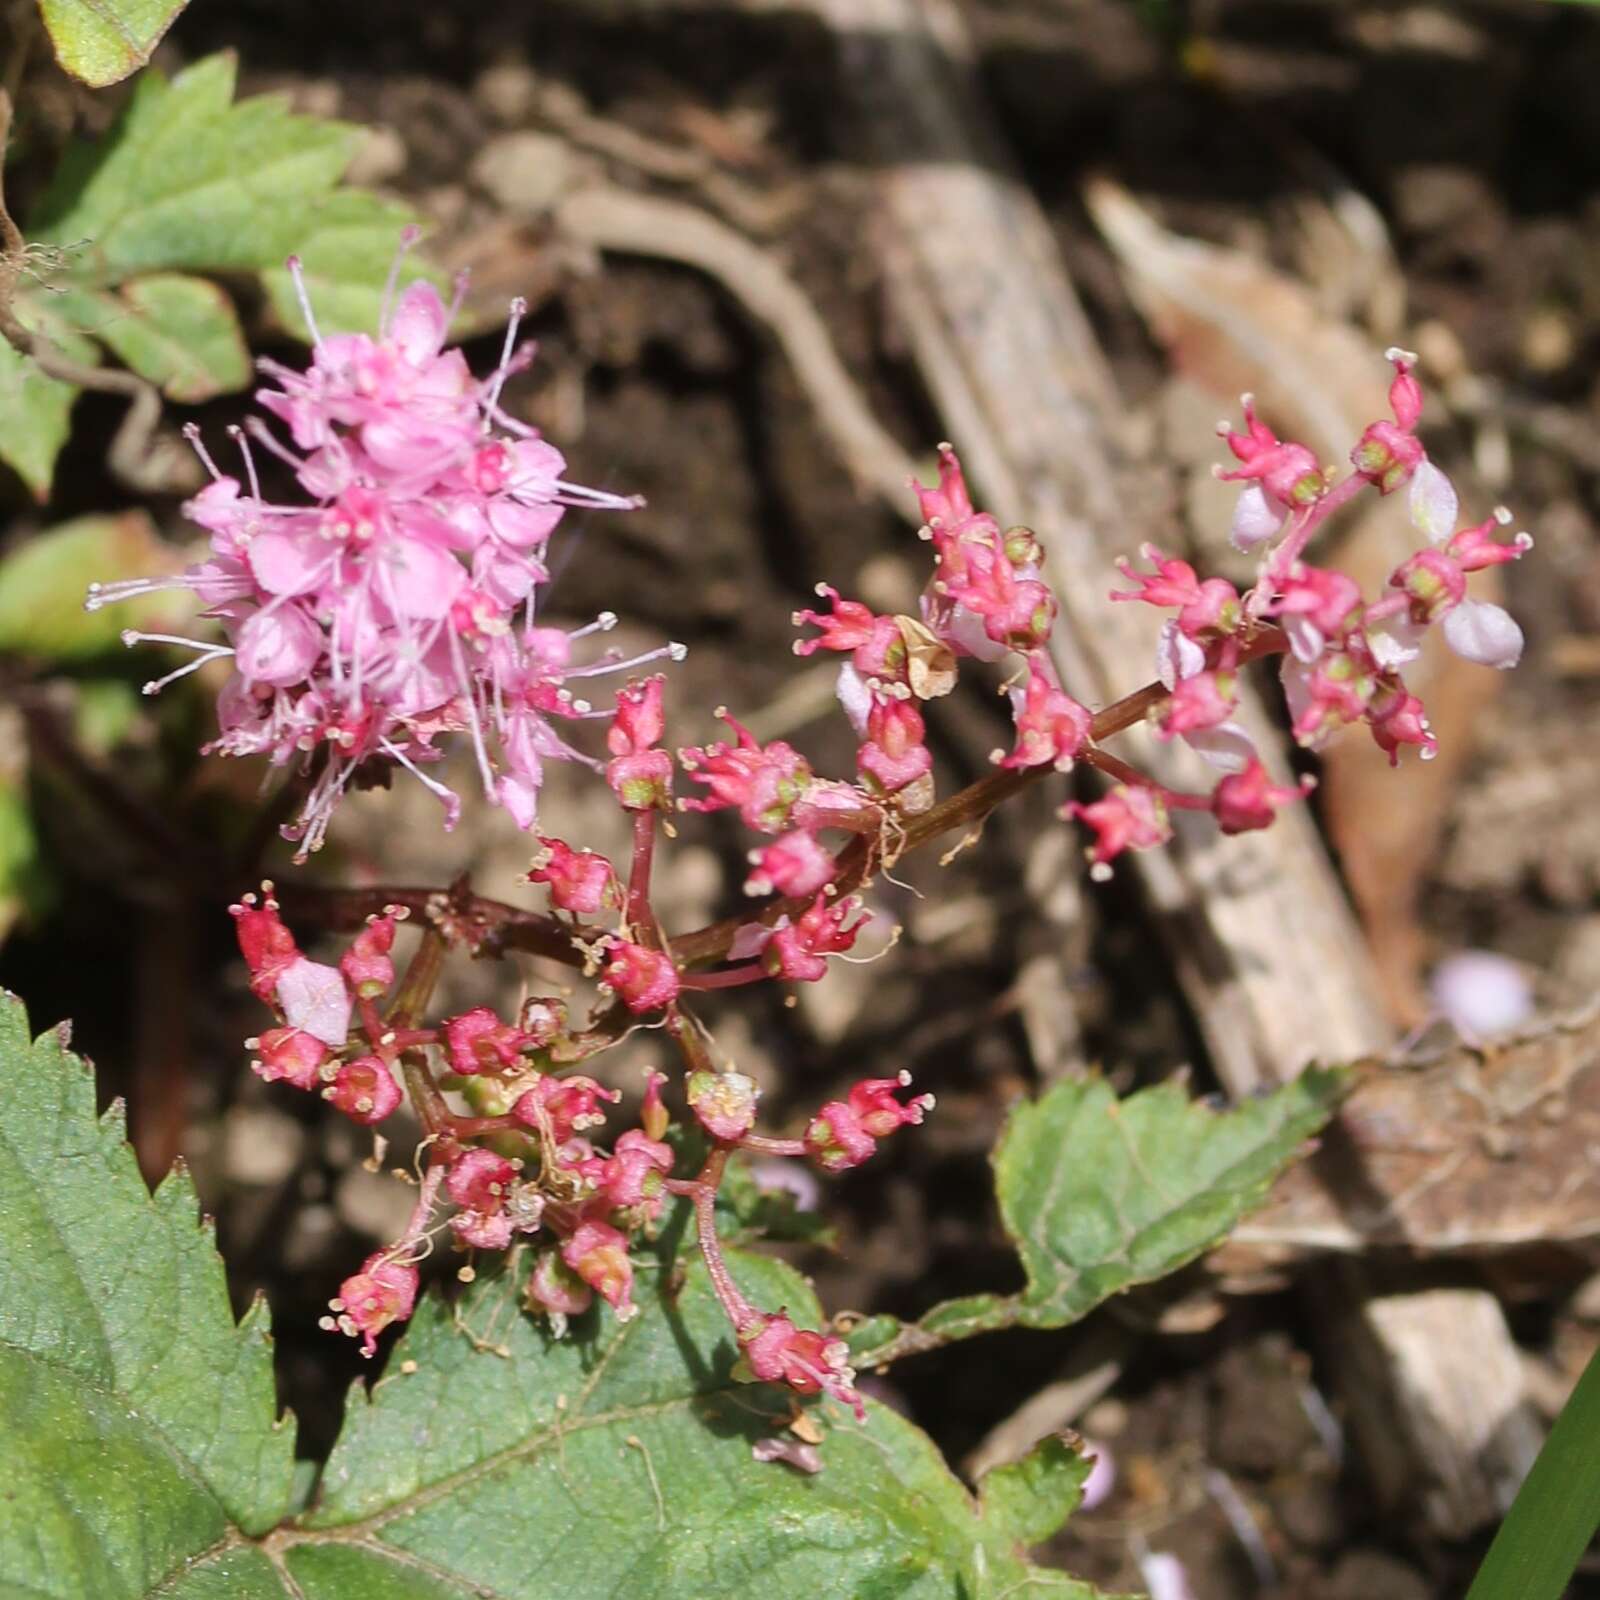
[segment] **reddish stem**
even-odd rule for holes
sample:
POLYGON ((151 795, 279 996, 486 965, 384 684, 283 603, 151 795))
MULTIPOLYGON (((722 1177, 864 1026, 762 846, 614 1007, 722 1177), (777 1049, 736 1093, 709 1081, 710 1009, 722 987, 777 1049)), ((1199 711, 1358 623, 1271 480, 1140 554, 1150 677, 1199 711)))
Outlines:
POLYGON ((751 1133, 743 1135, 737 1142, 739 1148, 760 1154, 804 1159, 809 1153, 804 1140, 774 1138, 751 1133))
POLYGON ((746 964, 711 972, 689 972, 680 975, 680 988, 688 990, 715 990, 747 985, 768 979, 772 976, 758 960, 746 964))
POLYGON ((1083 752, 1081 759, 1120 783, 1154 790, 1169 807, 1192 810, 1210 811, 1212 807, 1212 796, 1171 790, 1122 760, 1103 751, 1092 748, 1083 752))

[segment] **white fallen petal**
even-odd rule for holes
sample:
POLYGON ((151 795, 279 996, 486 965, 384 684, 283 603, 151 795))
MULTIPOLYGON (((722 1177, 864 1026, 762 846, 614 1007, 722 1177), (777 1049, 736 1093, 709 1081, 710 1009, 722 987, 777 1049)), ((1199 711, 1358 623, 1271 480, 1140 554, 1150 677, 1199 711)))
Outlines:
POLYGON ((1108 1498, 1115 1484, 1117 1476, 1114 1459, 1108 1446, 1100 1440, 1085 1438, 1083 1442, 1084 1453, 1091 1458, 1090 1470, 1083 1483, 1081 1494, 1080 1509, 1086 1511, 1092 1510, 1108 1498))
POLYGON ((1470 661, 1504 670, 1516 666, 1523 652, 1524 637, 1519 625, 1503 608, 1487 602, 1463 601, 1445 616, 1442 626, 1446 642, 1456 654, 1470 661))
POLYGON ((1277 534, 1283 525, 1283 515, 1275 509, 1258 483, 1250 483, 1242 490, 1233 515, 1230 530, 1230 542, 1240 551, 1248 551, 1277 534))
POLYGON ((1141 1578, 1149 1593, 1149 1600, 1195 1600, 1195 1594, 1183 1565, 1178 1557, 1169 1553, 1152 1551, 1138 1557, 1141 1578))
POLYGON ((1446 475, 1430 461, 1424 460, 1412 475, 1409 493, 1409 509, 1412 522, 1435 545, 1450 538, 1455 531, 1459 507, 1457 494, 1446 475))
POLYGON ((348 1038, 352 1000, 342 975, 337 968, 314 962, 302 957, 285 969, 277 984, 277 997, 287 1024, 300 1029, 332 1048, 342 1047, 348 1038))
POLYGON ((1531 983, 1520 964, 1489 951, 1461 951, 1442 960, 1433 972, 1429 987, 1435 1005, 1466 1039, 1484 1039, 1509 1032, 1528 1020, 1535 1008, 1531 983))

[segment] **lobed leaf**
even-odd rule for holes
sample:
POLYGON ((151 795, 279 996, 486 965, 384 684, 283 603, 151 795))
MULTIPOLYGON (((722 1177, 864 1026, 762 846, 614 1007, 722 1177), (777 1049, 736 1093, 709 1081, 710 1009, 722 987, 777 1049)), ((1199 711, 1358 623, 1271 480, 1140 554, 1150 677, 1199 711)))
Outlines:
POLYGON ((1223 1112, 1212 1112, 1170 1081, 1119 1101, 1111 1087, 1098 1077, 1066 1081, 1014 1111, 993 1157, 1002 1221, 1020 1253, 1027 1283, 1017 1295, 976 1295, 936 1306, 913 1325, 882 1316, 862 1322, 849 1335, 855 1359, 866 1365, 1005 1326, 1059 1327, 1077 1320, 1115 1293, 1173 1272, 1222 1240, 1237 1221, 1264 1202, 1273 1181, 1331 1116, 1346 1088, 1346 1074, 1313 1068, 1274 1092, 1223 1112))
MULTIPOLYGON (((280 95, 235 100, 236 61, 226 52, 201 60, 169 80, 154 70, 142 73, 117 121, 103 136, 71 145, 29 222, 30 256, 39 280, 18 289, 16 311, 76 361, 98 359, 88 333, 175 400, 191 404, 249 384, 249 354, 232 304, 222 291, 193 274, 245 271, 261 275, 270 300, 288 329, 308 336, 282 264, 291 253, 302 255, 322 325, 331 331, 374 331, 402 228, 416 220, 407 208, 362 191, 336 188, 362 136, 354 125, 295 114, 280 95)), ((55 460, 67 436, 75 387, 44 377, 33 362, 0 345, 0 454, 42 499, 47 494, 55 460)), ((425 262, 410 260, 401 281, 431 273, 425 262)), ((88 10, 118 10, 122 0, 82 0, 88 10)))
POLYGON ((60 1028, 31 1041, 22 1004, 0 995, 0 1427, 9 1449, 0 1532, 0 1593, 119 1600, 154 1592, 186 1596, 260 1593, 261 1562, 237 1547, 242 1536, 271 1529, 288 1509, 293 1431, 275 1412, 267 1315, 259 1304, 236 1326, 208 1226, 199 1225, 193 1185, 180 1169, 149 1194, 123 1139, 120 1107, 96 1118, 91 1072, 66 1049, 60 1028))
POLYGON ((129 368, 156 385, 172 400, 193 404, 247 386, 251 373, 250 356, 232 302, 215 283, 180 273, 155 273, 126 282, 120 290, 67 290, 57 304, 79 329, 109 347, 129 368))
POLYGON ((147 62, 154 49, 186 4, 188 0, 39 0, 40 10, 59 63, 69 73, 93 87, 104 87, 121 81, 147 62))
MULTIPOLYGON (((753 1459, 752 1444, 780 1432, 795 1412, 789 1395, 733 1381, 733 1337, 697 1260, 680 1278, 659 1266, 644 1282, 638 1319, 621 1326, 606 1312, 577 1336, 555 1342, 517 1308, 506 1277, 474 1286, 457 1317, 436 1299, 424 1305, 368 1400, 357 1388, 317 1501, 285 1559, 308 1600, 490 1592, 507 1600, 648 1594, 655 1600, 746 1595, 756 1581, 767 1594, 974 1597, 1035 1592, 1092 1600, 1092 1589, 1025 1565, 1021 1547, 1049 1519, 1015 1514, 1013 1496, 992 1516, 983 1516, 923 1434, 889 1409, 870 1402, 865 1426, 831 1401, 806 1409, 827 1431, 817 1476, 753 1459)), ((803 1281, 778 1262, 736 1253, 732 1266, 746 1293, 814 1324, 819 1310, 803 1281)), ((1067 1495, 1055 1493, 1056 1522, 1069 1508, 1067 1495)))

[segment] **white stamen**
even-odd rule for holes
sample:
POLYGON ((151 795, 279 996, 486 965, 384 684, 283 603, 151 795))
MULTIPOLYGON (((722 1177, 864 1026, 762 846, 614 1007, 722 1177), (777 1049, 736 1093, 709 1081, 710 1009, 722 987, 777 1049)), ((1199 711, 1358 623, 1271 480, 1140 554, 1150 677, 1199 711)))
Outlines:
POLYGON ((484 405, 483 431, 487 434, 492 428, 490 413, 497 409, 500 395, 507 377, 511 371, 516 335, 521 322, 527 311, 527 301, 518 295, 510 301, 509 316, 504 337, 500 362, 492 377, 490 387, 484 405))
POLYGON ((399 275, 406 256, 421 237, 421 228, 415 224, 408 224, 400 230, 399 246, 389 268, 382 295, 378 325, 382 338, 387 336, 395 291, 398 286, 399 275))
POLYGON ((147 696, 153 696, 172 683, 197 671, 212 661, 232 656, 233 652, 231 648, 215 647, 171 673, 159 679, 146 682, 141 689, 141 693, 147 696))
POLYGON ((298 255, 290 254, 285 263, 285 267, 291 278, 297 301, 314 347, 320 347, 323 341, 312 310, 305 284, 302 264, 298 255))

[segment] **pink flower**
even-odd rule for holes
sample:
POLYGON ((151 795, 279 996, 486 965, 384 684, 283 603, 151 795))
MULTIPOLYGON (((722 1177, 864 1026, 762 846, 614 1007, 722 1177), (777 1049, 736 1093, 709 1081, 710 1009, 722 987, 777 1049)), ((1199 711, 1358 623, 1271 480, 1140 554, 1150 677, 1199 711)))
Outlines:
POLYGON ((816 1331, 800 1330, 782 1313, 759 1316, 738 1330, 743 1368, 755 1379, 785 1384, 803 1396, 825 1392, 851 1407, 860 1419, 865 1421, 865 1406, 854 1386, 855 1373, 848 1363, 848 1349, 842 1340, 832 1339, 816 1331))
POLYGON ((1018 740, 1013 751, 999 762, 1002 767, 1015 769, 1049 765, 1066 772, 1090 736, 1092 727, 1092 713, 1058 687, 1049 673, 1036 662, 1031 662, 1026 687, 1012 691, 1013 711, 1018 740))
POLYGON ((331 1085, 323 1090, 323 1096, 353 1120, 364 1125, 373 1125, 386 1119, 400 1104, 402 1093, 388 1065, 376 1055, 369 1055, 341 1064, 331 1085))
POLYGON ((589 1285, 553 1251, 541 1252, 528 1282, 527 1291, 529 1298, 554 1318, 565 1319, 585 1312, 592 1302, 593 1292, 589 1285))
POLYGON ((1178 608, 1177 625, 1184 637, 1191 639, 1212 638, 1237 631, 1243 617, 1238 591, 1223 579, 1199 580, 1192 566, 1179 558, 1165 556, 1154 544, 1146 543, 1140 548, 1140 556, 1152 565, 1152 572, 1140 572, 1124 557, 1117 562, 1118 571, 1137 588, 1130 591, 1111 591, 1110 598, 1115 601, 1140 601, 1162 608, 1178 608))
POLYGON ((1283 617, 1294 653, 1303 661, 1314 661, 1329 640, 1338 640, 1360 624, 1362 596, 1358 585, 1344 574, 1301 564, 1296 566, 1279 584, 1277 596, 1264 608, 1264 614, 1283 617))
POLYGON ((579 1278, 612 1305, 620 1320, 630 1320, 638 1311, 632 1300, 633 1271, 627 1252, 627 1237, 608 1223, 588 1219, 580 1224, 562 1246, 562 1259, 579 1278))
POLYGON ((246 1041, 246 1047, 258 1052, 259 1059, 250 1062, 252 1069, 265 1081, 286 1081, 303 1090, 313 1089, 319 1082, 319 1069, 329 1056, 327 1044, 295 1026, 270 1029, 257 1039, 246 1041))
POLYGON ((1326 479, 1313 453, 1303 445, 1283 442, 1255 415, 1253 397, 1248 394, 1240 398, 1247 431, 1243 434, 1224 428, 1219 430, 1241 467, 1217 474, 1225 481, 1257 480, 1271 499, 1286 506, 1305 507, 1315 502, 1326 489, 1326 479))
POLYGON ((1157 722, 1157 736, 1163 740, 1215 728, 1227 722, 1237 708, 1235 677, 1233 673, 1204 671, 1182 679, 1174 686, 1157 722))
POLYGON ((816 593, 830 602, 830 612, 824 615, 808 609, 794 611, 791 620, 796 627, 811 624, 820 630, 819 637, 794 641, 793 650, 796 655, 809 656, 820 649, 852 653, 884 633, 885 628, 898 640, 898 630, 890 618, 878 616, 862 603, 844 600, 830 584, 818 583, 816 593))
POLYGON ((773 976, 785 981, 815 982, 827 974, 826 955, 852 949, 861 930, 871 918, 856 895, 830 900, 825 892, 819 892, 810 907, 791 923, 786 917, 774 924, 770 938, 765 941, 761 959, 773 976))
POLYGON ((687 1086, 687 1099, 698 1121, 715 1140, 736 1141, 754 1127, 760 1090, 751 1078, 736 1072, 714 1072, 701 1070, 690 1074, 687 1086))
POLYGON ((708 787, 707 798, 679 800, 680 809, 707 813, 736 805, 747 828, 775 834, 786 826, 793 808, 813 779, 808 763, 789 745, 778 739, 764 746, 723 708, 717 714, 737 736, 737 744, 718 743, 679 750, 679 762, 692 779, 708 787))
POLYGON ((394 966, 390 957, 398 919, 403 912, 391 907, 381 916, 371 918, 339 962, 340 971, 352 991, 360 998, 371 1000, 385 993, 394 981, 394 966))
POLYGON ((450 314, 431 285, 418 281, 400 295, 377 336, 319 333, 310 304, 302 306, 315 337, 310 364, 302 373, 265 361, 272 385, 257 394, 261 407, 288 430, 287 445, 256 420, 248 434, 291 466, 304 499, 277 505, 264 499, 247 440, 241 440, 245 484, 221 471, 191 434, 213 481, 185 509, 211 535, 211 556, 181 577, 93 587, 90 607, 162 587, 188 587, 220 618, 226 643, 196 646, 197 658, 177 674, 231 654, 236 672, 218 700, 219 737, 207 750, 320 769, 291 833, 307 852, 318 848, 338 801, 364 762, 402 766, 440 798, 451 826, 460 803, 426 768, 440 760, 439 735, 466 735, 485 793, 525 828, 533 825, 544 760, 590 760, 565 742, 556 723, 589 713, 563 680, 640 663, 573 667, 570 642, 614 622, 610 614, 569 635, 533 625, 537 588, 547 580, 543 548, 566 507, 625 509, 639 502, 570 484, 561 454, 499 408, 501 386, 532 354, 515 346, 516 303, 501 365, 484 381, 474 379, 460 352, 442 347, 450 314))
POLYGON ((1090 804, 1071 802, 1064 808, 1064 813, 1088 824, 1096 833, 1096 842, 1090 853, 1093 863, 1092 876, 1103 877, 1109 875, 1109 863, 1126 850, 1148 848, 1165 842, 1172 836, 1166 808, 1158 793, 1149 787, 1117 784, 1101 799, 1090 804))
POLYGON ((663 698, 665 678, 658 674, 643 680, 631 681, 618 693, 612 726, 607 736, 608 747, 615 756, 634 754, 656 745, 664 732, 663 698))
POLYGON ((460 1076, 473 1076, 485 1071, 513 1071, 525 1065, 522 1052, 529 1041, 520 1030, 502 1021, 491 1008, 478 1007, 447 1020, 441 1029, 452 1072, 460 1076))
POLYGON ((603 980, 618 996, 629 1010, 637 1014, 664 1008, 675 1001, 679 992, 679 981, 677 969, 670 955, 662 951, 652 950, 624 939, 613 937, 604 942, 609 959, 603 970, 603 980))
POLYGON ((1472 572, 1517 559, 1533 546, 1533 538, 1525 532, 1519 532, 1510 543, 1501 543, 1494 537, 1495 529, 1508 525, 1512 519, 1509 511, 1502 507, 1481 523, 1457 532, 1446 542, 1446 552, 1466 572, 1472 572))
POLYGON ((526 1126, 536 1129, 547 1125, 556 1144, 564 1143, 574 1132, 604 1124, 605 1117, 599 1102, 620 1100, 620 1092, 603 1088, 594 1079, 581 1075, 574 1075, 564 1078, 542 1076, 534 1088, 523 1093, 512 1106, 511 1115, 526 1126))
POLYGON ((910 1085, 910 1073, 902 1072, 897 1078, 863 1080, 851 1089, 846 1100, 826 1103, 807 1126, 804 1139, 809 1156, 828 1171, 843 1171, 862 1164, 875 1153, 877 1141, 903 1126, 921 1124, 926 1110, 934 1105, 933 1095, 916 1096, 903 1103, 894 1098, 894 1090, 910 1085))
POLYGON ((255 894, 249 894, 228 909, 236 922, 236 932, 240 947, 251 975, 250 987, 260 1000, 270 1003, 274 1001, 279 980, 288 968, 302 958, 292 934, 280 920, 278 903, 271 896, 271 884, 263 884, 264 899, 258 906, 255 894))
POLYGON ((1381 685, 1373 695, 1367 715, 1373 738, 1389 758, 1391 766, 1398 765, 1400 748, 1407 744, 1418 746, 1424 759, 1431 758, 1437 751, 1437 741, 1431 730, 1423 703, 1399 683, 1381 685))
POLYGON ((506 1212, 508 1198, 517 1181, 518 1169, 514 1163, 490 1151, 480 1148, 467 1151, 454 1162, 446 1175, 445 1185, 449 1198, 462 1210, 451 1221, 451 1228, 464 1243, 475 1248, 500 1249, 509 1244, 515 1230, 512 1218, 506 1212))
POLYGON ((931 753, 924 744, 925 723, 913 701, 875 695, 867 723, 867 738, 858 751, 858 767, 862 774, 879 793, 887 795, 903 790, 928 774, 933 766, 931 753))
POLYGON ((770 844, 751 852, 749 857, 754 869, 743 885, 747 894, 764 895, 776 892, 785 896, 804 896, 814 894, 832 880, 837 870, 834 857, 811 832, 800 828, 781 835, 770 844))
POLYGON ((560 909, 579 915, 593 915, 604 907, 614 908, 620 904, 620 896, 613 868, 605 856, 585 850, 574 850, 558 838, 540 837, 541 852, 531 865, 527 876, 529 883, 541 883, 549 886, 551 903, 560 909))
POLYGON ((393 1323, 407 1320, 413 1312, 419 1285, 419 1276, 415 1267, 395 1262, 379 1251, 368 1258, 360 1271, 342 1282, 338 1297, 329 1302, 340 1331, 363 1340, 362 1354, 369 1358, 375 1353, 377 1335, 393 1323))
POLYGON ((638 1129, 630 1129, 619 1137, 610 1156, 603 1163, 600 1176, 599 1198, 608 1205, 625 1209, 640 1208, 648 1216, 659 1214, 664 1197, 663 1179, 672 1171, 674 1159, 671 1148, 638 1129))
POLYGON ((1226 775, 1218 783, 1212 797, 1212 807, 1222 832, 1229 835, 1264 828, 1271 824, 1279 808, 1305 795, 1306 787, 1273 785, 1260 760, 1253 760, 1243 771, 1226 775))

